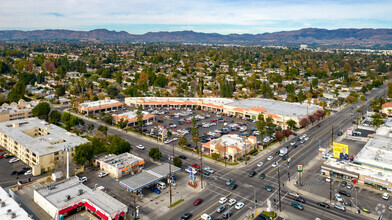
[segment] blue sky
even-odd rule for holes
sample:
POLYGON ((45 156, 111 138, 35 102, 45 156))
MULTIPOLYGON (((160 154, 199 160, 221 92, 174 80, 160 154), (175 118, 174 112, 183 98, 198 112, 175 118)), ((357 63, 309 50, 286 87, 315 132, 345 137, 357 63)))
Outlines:
POLYGON ((331 29, 344 28, 392 28, 392 0, 378 1, 374 0, 255 0, 119 0, 0 0, 0 30, 68 29, 79 30, 88 30, 102 28, 119 31, 123 30, 135 34, 140 34, 152 31, 168 31, 191 30, 199 32, 228 34, 233 33, 248 33, 255 34, 260 33, 293 30, 310 27, 331 29))

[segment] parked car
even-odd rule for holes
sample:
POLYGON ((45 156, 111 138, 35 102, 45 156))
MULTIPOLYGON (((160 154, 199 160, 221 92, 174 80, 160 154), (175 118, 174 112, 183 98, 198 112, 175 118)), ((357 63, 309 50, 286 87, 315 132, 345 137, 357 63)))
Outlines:
POLYGON ((317 205, 318 205, 325 208, 330 208, 329 204, 328 204, 324 202, 318 202, 317 205))
POLYGON ((13 158, 9 160, 9 163, 14 163, 19 161, 19 159, 17 158, 13 158))
POLYGON ((343 199, 340 194, 335 194, 336 200, 339 202, 343 202, 343 199))
POLYGON ((346 185, 347 190, 348 189, 349 189, 353 188, 353 184, 349 183, 346 185))
POLYGON ((232 190, 236 189, 238 185, 234 183, 233 182, 230 186, 231 191, 232 190))
POLYGON ((79 180, 80 183, 88 182, 86 181, 88 180, 87 177, 80 177, 79 180))
POLYGON ((226 181, 226 185, 228 185, 228 186, 235 182, 235 180, 234 179, 230 179, 226 181))
POLYGON ((25 171, 24 175, 31 175, 32 174, 32 170, 29 170, 25 171))
POLYGON ((98 176, 101 178, 106 176, 109 174, 106 172, 100 172, 98 176))
POLYGON ((271 192, 272 191, 272 187, 266 184, 265 187, 268 192, 271 192))
POLYGON ((339 190, 339 194, 341 194, 348 197, 352 197, 351 196, 349 192, 343 190, 339 190))
POLYGON ((325 180, 327 182, 331 182, 331 178, 330 177, 326 177, 325 180))
POLYGON ((194 207, 195 206, 196 206, 200 204, 203 200, 201 198, 199 198, 197 199, 193 202, 194 207))
POLYGON ((11 171, 10 175, 14 175, 17 174, 17 171, 13 170, 14 171, 11 171))
POLYGON ((303 210, 304 209, 302 205, 299 203, 295 201, 292 201, 291 206, 298 209, 303 210))
POLYGON ((391 196, 387 193, 383 193, 382 197, 384 200, 388 200, 390 197, 391 196))
POLYGON ((225 205, 221 205, 216 208, 216 212, 219 213, 223 212, 226 208, 226 206, 225 205))
POLYGON ((221 197, 219 201, 219 203, 223 204, 227 201, 227 197, 221 197))
POLYGON ((179 158, 184 159, 184 160, 188 158, 184 155, 179 155, 179 158))
POLYGON ((259 176, 260 179, 264 179, 265 178, 265 174, 263 173, 262 172, 259 176))
POLYGON ((263 162, 259 162, 257 165, 257 167, 259 167, 263 166, 263 162))
POLYGON ((17 171, 17 175, 21 175, 25 173, 25 171, 23 170, 19 170, 21 171, 17 171))
POLYGON ((228 205, 231 206, 235 204, 236 202, 236 200, 235 199, 231 199, 228 201, 228 205))
POLYGON ((348 182, 342 181, 340 185, 342 186, 340 187, 346 187, 347 183, 348 182))
POLYGON ((222 218, 225 219, 227 219, 231 217, 233 213, 231 212, 233 211, 228 210, 226 211, 222 214, 222 218))
POLYGON ((270 156, 266 159, 268 160, 272 160, 273 158, 273 156, 270 156))

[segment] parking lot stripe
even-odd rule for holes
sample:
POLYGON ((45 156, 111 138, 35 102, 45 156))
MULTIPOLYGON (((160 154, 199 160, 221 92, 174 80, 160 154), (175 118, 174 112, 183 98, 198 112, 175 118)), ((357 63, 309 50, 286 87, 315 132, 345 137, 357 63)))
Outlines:
MULTIPOLYGON (((200 218, 199 216, 203 215, 202 214, 207 212, 207 211, 218 203, 220 202, 218 201, 216 202, 201 212, 193 217, 192 220, 195 220, 200 218)), ((233 193, 230 193, 225 196, 228 197, 233 193)))

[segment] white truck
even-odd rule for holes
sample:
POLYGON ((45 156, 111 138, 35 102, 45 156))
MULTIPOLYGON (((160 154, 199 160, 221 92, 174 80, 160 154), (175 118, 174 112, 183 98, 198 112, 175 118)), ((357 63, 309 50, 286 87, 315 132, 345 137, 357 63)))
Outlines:
POLYGON ((286 147, 282 147, 284 148, 280 149, 279 154, 279 156, 283 157, 284 156, 288 153, 288 148, 286 147))
POLYGON ((205 213, 201 215, 200 219, 205 220, 212 220, 211 216, 205 213))

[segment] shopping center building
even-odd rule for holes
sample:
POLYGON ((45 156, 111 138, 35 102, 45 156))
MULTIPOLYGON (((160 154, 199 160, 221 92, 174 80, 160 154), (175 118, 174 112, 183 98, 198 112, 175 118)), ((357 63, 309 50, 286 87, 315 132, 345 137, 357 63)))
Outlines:
POLYGON ((104 100, 94 101, 90 102, 86 102, 78 105, 78 110, 80 113, 84 113, 88 115, 95 113, 110 111, 117 110, 123 107, 123 103, 120 102, 116 100, 106 99, 104 100))
MULTIPOLYGON (((113 120, 115 124, 119 124, 121 120, 122 119, 126 121, 127 122, 127 126, 133 126, 137 125, 137 110, 133 110, 135 111, 131 111, 125 112, 121 114, 113 114, 113 120)), ((143 123, 152 122, 155 120, 155 116, 144 111, 142 111, 143 117, 143 123)))
POLYGON ((103 171, 108 172, 109 175, 115 178, 119 178, 127 174, 129 174, 133 175, 142 171, 144 167, 145 162, 144 159, 132 154, 128 153, 124 153, 119 155, 110 154, 99 158, 95 160, 95 165, 101 169, 103 171))
POLYGON ((295 121, 299 124, 299 121, 309 115, 314 114, 317 110, 321 109, 319 106, 306 104, 307 103, 293 103, 261 98, 254 98, 239 100, 234 100, 226 98, 198 98, 164 97, 129 97, 125 99, 125 104, 129 106, 143 106, 143 108, 154 107, 175 107, 173 108, 183 107, 197 109, 201 109, 207 111, 214 111, 249 119, 257 120, 257 116, 261 113, 263 113, 264 117, 272 117, 277 125, 285 125, 287 121, 291 119, 295 121))
POLYGON ((392 191, 392 128, 382 127, 377 130, 375 137, 369 140, 359 153, 355 156, 353 161, 336 159, 337 158, 331 158, 325 161, 321 165, 321 171, 327 176, 331 176, 376 188, 392 191))

